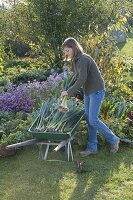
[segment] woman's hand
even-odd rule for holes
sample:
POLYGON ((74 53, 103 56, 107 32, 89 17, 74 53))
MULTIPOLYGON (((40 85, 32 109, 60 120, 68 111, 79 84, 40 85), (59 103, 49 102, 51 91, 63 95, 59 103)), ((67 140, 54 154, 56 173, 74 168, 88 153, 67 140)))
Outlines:
POLYGON ((67 91, 63 91, 61 94, 62 98, 64 96, 68 96, 68 95, 67 91))

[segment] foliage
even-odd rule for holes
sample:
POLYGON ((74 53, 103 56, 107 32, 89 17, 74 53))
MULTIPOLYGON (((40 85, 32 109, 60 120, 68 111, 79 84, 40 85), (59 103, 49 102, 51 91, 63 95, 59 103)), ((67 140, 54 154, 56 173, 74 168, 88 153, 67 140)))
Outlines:
POLYGON ((126 116, 127 118, 127 115, 128 111, 133 109, 133 106, 131 101, 125 101, 127 100, 119 101, 117 100, 119 99, 113 98, 109 99, 107 96, 103 101, 101 107, 101 115, 104 120, 106 120, 110 118, 110 117, 114 117, 124 119, 126 116))
POLYGON ((18 85, 20 83, 24 83, 30 81, 31 81, 31 82, 36 80, 41 81, 45 81, 50 74, 50 70, 46 70, 42 69, 38 70, 36 69, 32 69, 30 70, 26 71, 28 70, 22 71, 21 73, 15 74, 17 75, 11 78, 13 78, 12 81, 13 83, 18 85))
POLYGON ((0 94, 4 91, 5 93, 8 89, 8 85, 10 84, 10 81, 6 78, 8 77, 4 77, 4 76, 0 78, 0 94))
POLYGON ((105 124, 107 124, 107 125, 112 131, 113 132, 122 139, 123 138, 129 138, 133 139, 133 133, 132 135, 133 131, 133 127, 131 126, 129 126, 128 121, 126 119, 116 118, 111 118, 107 120, 104 120, 105 124))
POLYGON ((103 101, 101 108, 101 119, 109 126, 111 130, 115 133, 121 138, 127 137, 129 138, 133 138, 133 131, 132 133, 133 128, 132 125, 130 126, 128 121, 127 119, 129 111, 131 111, 133 110, 133 106, 132 102, 126 102, 125 100, 118 102, 120 101, 113 100, 109 100, 105 99, 107 100, 103 101))
MULTIPOLYGON (((122 1, 111 1, 113 0, 105 1, 106 0, 101 1, 91 0, 92 1, 85 0, 82 2, 78 0, 70 1, 57 1, 53 0, 49 1, 30 0, 26 1, 17 1, 13 7, 9 10, 3 8, 0 13, 1 17, 0 35, 4 41, 12 41, 19 50, 23 51, 25 47, 22 45, 25 44, 31 48, 31 54, 36 55, 44 54, 47 60, 51 62, 51 64, 56 63, 62 58, 61 48, 62 40, 69 36, 75 36, 76 38, 80 36, 84 37, 89 33, 96 33, 98 28, 102 32, 106 30, 109 24, 112 26, 119 21, 121 26, 121 16, 124 15, 124 17, 129 16, 131 10, 130 6, 129 1, 124 1, 124 9, 122 1)), ((13 49, 14 54, 16 50, 13 48, 13 45, 9 45, 9 49, 13 49)), ((21 53, 18 54, 21 55, 21 53)))
POLYGON ((4 65, 4 60, 7 59, 7 54, 5 52, 3 42, 1 40, 0 47, 0 65, 4 66, 2 65, 4 65))
POLYGON ((118 7, 118 2, 116 6, 112 1, 109 4, 109 0, 106 5, 105 2, 101 2, 101 1, 98 2, 94 0, 92 1, 88 1, 86 0, 83 2, 76 0, 72 2, 66 1, 60 2, 62 1, 49 1, 41 2, 37 0, 32 0, 29 2, 32 2, 33 8, 40 22, 38 27, 43 37, 44 35, 44 40, 45 44, 42 44, 43 46, 45 45, 45 50, 46 48, 46 44, 50 44, 54 51, 55 57, 55 61, 59 60, 60 57, 61 59, 60 51, 60 47, 62 43, 62 39, 67 37, 71 35, 76 35, 76 36, 80 35, 84 36, 88 34, 88 32, 95 32, 97 27, 101 30, 106 29, 108 25, 112 20, 111 17, 116 18, 116 8, 117 10, 117 19, 121 12, 122 5, 119 2, 120 10, 119 10, 115 7, 118 7), (111 9, 110 7, 111 4, 111 9))
POLYGON ((45 81, 47 77, 48 75, 49 77, 50 71, 51 70, 37 69, 35 68, 31 69, 27 69, 12 67, 5 71, 5 76, 6 74, 8 78, 13 84, 17 85, 21 83, 25 83, 25 82, 38 80, 39 81, 45 81))
POLYGON ((2 9, 0 13, 1 15, 2 16, 3 16, 1 21, 2 23, 0 28, 1 34, 2 35, 4 35, 6 32, 6 38, 8 39, 12 39, 14 42, 18 40, 23 41, 23 42, 26 41, 26 42, 31 40, 31 39, 35 38, 34 29, 35 22, 34 19, 34 14, 29 7, 24 1, 22 2, 18 1, 18 3, 9 10, 7 9, 2 9), (4 28, 4 29, 1 28, 5 27, 4 28))
POLYGON ((12 112, 1 112, 0 119, 0 131, 1 129, 4 133, 0 142, 1 145, 5 145, 22 141, 32 138, 31 134, 28 131, 28 129, 33 119, 33 116, 31 114, 27 114, 23 112, 19 112, 15 114, 12 112))
POLYGON ((11 51, 13 52, 15 56, 22 57, 26 55, 30 50, 30 46, 27 44, 18 39, 14 40, 16 41, 9 39, 5 41, 5 51, 7 54, 7 56, 10 52, 11 51))
POLYGON ((4 69, 2 59, 1 57, 0 62, 0 76, 3 75, 4 71, 4 69))
POLYGON ((86 149, 86 147, 88 139, 88 134, 86 120, 84 119, 80 122, 79 126, 76 131, 76 136, 74 141, 74 145, 78 147, 79 148, 86 149))
POLYGON ((102 74, 105 81, 105 85, 107 89, 107 93, 110 97, 113 95, 120 98, 126 98, 131 99, 133 94, 132 93, 132 89, 130 85, 124 81, 125 77, 128 73, 129 74, 132 67, 132 59, 122 56, 117 53, 117 50, 115 44, 115 39, 111 38, 108 32, 104 32, 104 33, 95 35, 95 34, 90 35, 86 38, 80 38, 80 40, 84 48, 84 50, 92 56, 96 62, 102 74), (118 92, 119 89, 119 94, 118 92))
POLYGON ((0 145, 8 145, 16 143, 25 141, 26 140, 31 138, 31 136, 28 132, 26 133, 20 132, 22 131, 18 131, 14 133, 10 133, 10 135, 6 136, 7 135, 3 135, 0 141, 0 145))
MULTIPOLYGON (((29 58, 21 59, 11 59, 4 62, 2 67, 3 71, 1 75, 0 73, 0 86, 6 86, 6 85, 2 83, 11 82, 16 85, 20 85, 18 84, 23 83, 30 81, 31 82, 35 81, 35 80, 40 82, 45 81, 50 74, 52 74, 55 68, 54 65, 51 70, 51 67, 49 63, 50 62, 46 63, 45 57, 40 57, 33 59, 29 58)), ((62 64, 61 62, 58 70, 56 66, 56 73, 61 73, 62 64)))
POLYGON ((28 68, 30 65, 30 63, 25 61, 19 60, 11 60, 11 59, 7 61, 4 65, 4 69, 9 68, 16 67, 17 68, 21 68, 19 67, 24 68, 28 68))
POLYGON ((2 111, 0 113, 0 125, 5 124, 5 123, 13 118, 14 118, 14 113, 10 112, 2 111))

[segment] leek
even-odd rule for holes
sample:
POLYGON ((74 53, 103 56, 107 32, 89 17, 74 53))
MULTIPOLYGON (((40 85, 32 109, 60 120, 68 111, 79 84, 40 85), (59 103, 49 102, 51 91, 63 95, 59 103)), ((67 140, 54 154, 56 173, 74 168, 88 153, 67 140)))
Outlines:
POLYGON ((59 107, 59 111, 62 112, 68 112, 69 110, 68 106, 67 105, 67 96, 64 96, 62 99, 62 101, 59 107))

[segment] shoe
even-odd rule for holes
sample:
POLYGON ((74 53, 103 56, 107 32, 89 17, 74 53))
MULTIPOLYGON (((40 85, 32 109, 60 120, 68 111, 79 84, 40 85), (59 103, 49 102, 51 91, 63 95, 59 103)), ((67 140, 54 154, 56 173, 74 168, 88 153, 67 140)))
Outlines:
POLYGON ((112 153, 116 153, 119 149, 119 147, 120 139, 118 139, 116 143, 117 144, 111 145, 111 149, 110 152, 112 153))
POLYGON ((88 150, 84 151, 83 151, 79 153, 81 157, 82 156, 83 157, 88 156, 93 154, 97 154, 97 150, 96 152, 92 152, 88 150))

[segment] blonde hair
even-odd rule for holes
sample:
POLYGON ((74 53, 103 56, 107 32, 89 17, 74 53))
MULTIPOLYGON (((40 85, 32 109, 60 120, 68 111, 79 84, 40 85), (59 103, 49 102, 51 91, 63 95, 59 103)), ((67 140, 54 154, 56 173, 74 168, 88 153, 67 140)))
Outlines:
POLYGON ((83 49, 81 45, 77 42, 77 40, 72 37, 70 37, 66 39, 65 40, 62 45, 63 48, 68 47, 68 48, 72 48, 74 52, 74 59, 79 57, 80 54, 83 53, 83 49))

